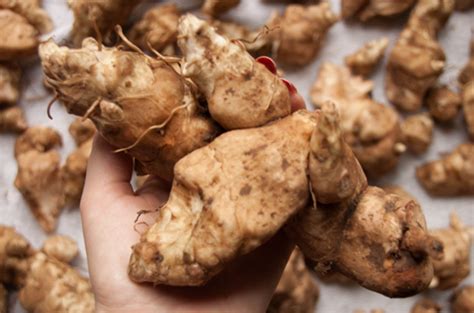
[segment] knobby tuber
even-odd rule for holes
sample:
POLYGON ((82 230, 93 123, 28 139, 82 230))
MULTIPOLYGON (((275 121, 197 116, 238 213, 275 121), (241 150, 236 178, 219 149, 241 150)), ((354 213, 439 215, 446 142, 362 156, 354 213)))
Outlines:
POLYGON ((297 214, 286 227, 287 232, 295 241, 307 258, 336 270, 355 280, 364 287, 391 297, 400 297, 412 295, 428 287, 433 275, 433 269, 430 256, 438 256, 440 243, 427 234, 425 220, 420 207, 415 201, 387 193, 379 188, 367 186, 367 181, 360 166, 350 148, 343 140, 341 131, 338 126, 338 120, 336 108, 332 106, 332 110, 321 116, 311 140, 311 150, 309 158, 309 173, 313 198, 315 202, 297 214))
POLYGON ((462 104, 465 122, 466 122, 468 133, 472 140, 474 140, 474 39, 472 39, 470 46, 470 58, 468 62, 463 69, 459 75, 458 80, 461 88, 462 100, 462 104))
POLYGON ((72 41, 76 47, 80 47, 83 40, 88 37, 99 36, 108 41, 109 37, 115 26, 124 24, 127 20, 131 12, 142 0, 97 0, 93 1, 85 0, 68 0, 68 3, 74 15, 74 22, 72 32, 72 41))
POLYGON ((41 250, 45 254, 49 257, 53 258, 64 263, 68 263, 72 262, 79 252, 77 244, 73 239, 67 236, 61 235, 55 235, 53 236, 49 236, 45 241, 41 250))
POLYGON ((16 104, 19 98, 20 92, 20 87, 21 71, 18 66, 4 63, 0 63, 0 107, 14 105, 16 104))
POLYGON ((339 18, 336 14, 332 12, 329 3, 325 2, 318 5, 289 5, 281 17, 278 13, 275 13, 268 23, 267 23, 271 30, 270 36, 272 38, 275 57, 279 62, 294 66, 302 66, 310 63, 315 57, 324 41, 324 39, 331 26, 337 22, 339 18))
POLYGON ((474 144, 470 143, 465 143, 460 145, 451 152, 443 156, 441 159, 429 162, 420 166, 416 170, 416 176, 419 182, 430 194, 439 196, 474 195, 474 144))
POLYGON ((404 147, 401 143, 400 127, 398 114, 391 108, 374 101, 370 96, 373 86, 373 82, 351 74, 348 68, 327 62, 320 67, 317 79, 311 90, 311 98, 316 107, 320 107, 329 100, 335 103, 339 111, 344 139, 350 145, 363 168, 369 175, 376 176, 386 173, 395 167, 398 163, 399 155, 404 151, 404 147))
POLYGON ((401 125, 401 129, 402 139, 409 151, 415 154, 421 154, 427 151, 432 141, 433 131, 433 122, 429 115, 425 113, 420 113, 408 117, 403 121, 401 125))
POLYGON ((395 1, 377 0, 341 0, 341 11, 342 17, 346 19, 356 16, 360 20, 364 22, 374 17, 378 16, 385 17, 394 15, 399 14, 409 9, 415 2, 415 0, 399 0, 395 1))
POLYGON ((292 253, 272 298, 266 313, 284 313, 288 312, 297 313, 314 313, 316 304, 319 296, 319 289, 305 264, 304 257, 298 249, 295 249, 292 253))
POLYGON ((471 237, 469 228, 463 225, 456 214, 452 214, 449 228, 440 229, 431 231, 432 236, 438 239, 444 246, 443 257, 439 260, 433 260, 434 270, 434 277, 431 286, 441 290, 444 290, 456 287, 460 284, 462 280, 468 276, 470 272, 470 259, 471 237))
POLYGON ((426 103, 430 114, 433 119, 438 122, 445 123, 452 122, 456 117, 458 113, 462 103, 460 95, 456 93, 451 90, 446 86, 437 86, 430 89, 427 94, 426 103))
POLYGON ((15 155, 18 165, 18 170, 15 182, 15 186, 22 194, 40 225, 46 232, 50 232, 54 231, 60 213, 64 205, 64 197, 61 178, 60 167, 60 155, 54 148, 61 144, 61 139, 59 134, 55 130, 45 127, 30 127, 18 138, 15 147, 15 155))
POLYGON ((8 294, 6 288, 2 285, 4 284, 0 283, 0 313, 8 313, 8 294))
POLYGON ((474 312, 474 285, 467 285, 462 287, 455 290, 450 300, 451 302, 451 309, 452 313, 470 313, 474 312))
POLYGON ((231 9, 239 5, 240 1, 241 0, 205 0, 202 6, 202 11, 206 14, 210 16, 215 17, 225 13, 231 9))
POLYGON ((433 300, 432 300, 428 298, 424 298, 419 300, 415 303, 415 304, 411 309, 410 313, 440 313, 441 311, 441 306, 433 300))
POLYGON ((263 125, 273 120, 289 115, 291 110, 290 96, 288 89, 279 77, 270 72, 264 65, 258 62, 246 51, 245 47, 232 42, 228 39, 218 34, 215 29, 206 22, 188 14, 181 18, 178 29, 179 33, 178 45, 184 54, 183 75, 192 79, 203 93, 207 101, 210 114, 220 125, 227 129, 236 129, 254 127, 263 125))
POLYGON ((53 28, 53 24, 50 18, 44 9, 41 8, 41 0, 0 0, 0 9, 7 9, 12 11, 26 18, 29 23, 33 26, 41 33, 46 33, 50 32, 53 28))
POLYGON ((436 81, 444 69, 445 63, 445 55, 443 49, 437 41, 436 36, 448 19, 454 8, 454 0, 420 0, 417 3, 410 16, 408 23, 399 38, 389 57, 385 79, 385 90, 388 99, 401 110, 411 112, 415 112, 419 110, 422 105, 426 92, 436 81))
POLYGON ((350 68, 351 72, 356 75, 360 75, 366 77, 370 75, 378 64, 382 59, 389 42, 388 38, 384 37, 379 39, 370 41, 362 47, 352 54, 345 57, 345 62, 346 66, 350 68))
POLYGON ((0 61, 17 59, 19 57, 29 56, 35 54, 39 43, 37 36, 38 36, 38 32, 36 28, 30 24, 26 18, 19 14, 7 9, 0 9, 0 29, 2 30, 0 33, 0 61))
POLYGON ((136 44, 143 50, 149 50, 150 47, 159 52, 162 52, 166 55, 174 55, 178 32, 178 21, 181 15, 180 11, 176 5, 172 3, 168 3, 154 7, 145 13, 142 19, 135 23, 128 34, 129 39, 136 44))
POLYGON ((171 180, 174 163, 190 152, 208 143, 219 131, 213 122, 201 112, 188 82, 164 61, 156 60, 141 53, 124 51, 116 48, 99 48, 99 44, 92 38, 84 40, 82 49, 69 49, 65 47, 58 47, 53 41, 47 41, 40 46, 40 55, 48 86, 54 89, 70 113, 80 116, 87 116, 93 121, 101 135, 114 146, 125 150, 137 160, 136 164, 140 173, 152 173, 171 180))
POLYGON ((89 120, 84 120, 81 118, 77 118, 70 124, 69 129, 68 129, 75 142, 78 147, 93 137, 96 131, 96 129, 93 123, 89 120))
POLYGON ((24 114, 23 110, 19 107, 9 107, 11 108, 0 109, 0 133, 5 132, 12 132, 19 133, 24 131, 27 127, 27 123, 24 114))
POLYGON ((24 283, 29 265, 29 258, 33 255, 34 251, 27 240, 20 234, 16 232, 13 228, 2 225, 0 225, 0 284, 17 288, 21 287, 24 283))

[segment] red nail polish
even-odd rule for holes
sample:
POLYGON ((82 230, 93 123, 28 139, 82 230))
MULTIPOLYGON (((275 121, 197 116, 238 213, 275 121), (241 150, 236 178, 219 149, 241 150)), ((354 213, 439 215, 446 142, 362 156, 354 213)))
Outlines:
POLYGON ((290 94, 294 94, 298 92, 294 84, 285 79, 281 79, 283 82, 287 87, 290 93, 290 94))
POLYGON ((264 65, 268 70, 274 74, 278 73, 277 72, 277 68, 276 64, 273 60, 272 58, 265 56, 261 56, 257 58, 256 61, 264 65))

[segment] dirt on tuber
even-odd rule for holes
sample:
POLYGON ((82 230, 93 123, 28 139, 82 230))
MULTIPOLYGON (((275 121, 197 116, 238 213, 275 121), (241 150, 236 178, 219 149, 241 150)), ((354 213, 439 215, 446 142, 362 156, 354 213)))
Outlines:
POLYGON ((365 45, 353 53, 345 57, 345 62, 346 66, 350 69, 353 74, 362 76, 367 77, 371 74, 383 58, 384 54, 389 42, 387 37, 382 38, 378 39, 367 42, 365 45))

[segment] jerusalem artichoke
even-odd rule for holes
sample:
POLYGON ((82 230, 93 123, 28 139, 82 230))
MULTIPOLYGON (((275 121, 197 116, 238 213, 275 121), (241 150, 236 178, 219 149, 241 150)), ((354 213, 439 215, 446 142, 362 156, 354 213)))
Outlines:
POLYGON ((89 120, 84 120, 81 118, 77 118, 70 124, 69 129, 68 129, 75 142, 78 147, 93 137, 96 131, 96 129, 93 123, 89 120))
POLYGON ((33 55, 36 51, 39 43, 37 36, 38 36, 38 32, 28 21, 25 17, 10 10, 6 9, 0 9, 0 29, 2 30, 0 33, 0 61, 11 60, 21 57, 33 55))
POLYGON ((79 252, 77 244, 73 239, 67 236, 61 235, 55 235, 53 236, 49 236, 45 241, 41 250, 45 254, 49 257, 53 258, 64 263, 68 263, 72 262, 79 252))
POLYGON ((415 2, 415 0, 399 0, 395 1, 379 0, 341 0, 341 5, 342 17, 346 19, 355 16, 357 16, 359 20, 364 21, 364 22, 374 17, 378 16, 385 17, 394 15, 399 14, 409 9, 415 2))
POLYGON ((27 19, 29 23, 35 27, 40 33, 46 33, 50 32, 53 28, 53 24, 50 18, 44 9, 41 8, 41 0, 0 0, 0 9, 7 9, 12 11, 22 16, 27 19))
POLYGON ((460 145, 453 151, 445 155, 441 159, 429 162, 420 166, 416 170, 416 176, 419 182, 430 194, 439 196, 474 195, 474 144, 468 143, 460 145))
POLYGON ((379 39, 370 41, 358 50, 352 54, 345 57, 345 62, 346 66, 350 68, 351 72, 356 75, 360 75, 366 77, 370 75, 383 57, 386 49, 388 45, 388 39, 385 37, 379 39))
POLYGON ((421 154, 427 151, 432 141, 433 129, 433 122, 429 115, 420 113, 410 116, 404 120, 401 125, 401 129, 402 139, 409 151, 415 154, 421 154))
POLYGON ((438 86, 429 90, 427 95, 426 104, 428 108, 430 114, 436 121, 444 123, 450 122, 454 120, 458 113, 462 103, 461 98, 459 95, 451 90, 446 86, 438 86))
POLYGON ((474 312, 474 285, 467 285, 462 287, 455 290, 451 298, 451 313, 470 313, 474 312))
POLYGON ((466 122, 468 133, 472 140, 474 140, 474 40, 472 38, 470 46, 470 58, 468 62, 463 69, 459 75, 458 80, 461 88, 462 104, 465 122, 466 122))
POLYGON ((415 303, 415 304, 411 309, 410 313, 440 313, 441 311, 441 307, 439 304, 432 300, 428 298, 424 298, 419 300, 415 303))
POLYGON ((202 7, 202 11, 206 14, 212 17, 215 17, 225 13, 231 9, 239 5, 240 1, 241 0, 205 0, 202 7))
POLYGON ((23 110, 19 107, 9 107, 11 108, 0 109, 0 132, 13 132, 20 133, 24 131, 27 127, 27 123, 24 116, 23 110))
POLYGON ((16 104, 19 98, 20 90, 21 69, 17 66, 4 63, 0 63, 0 107, 12 105, 16 104))

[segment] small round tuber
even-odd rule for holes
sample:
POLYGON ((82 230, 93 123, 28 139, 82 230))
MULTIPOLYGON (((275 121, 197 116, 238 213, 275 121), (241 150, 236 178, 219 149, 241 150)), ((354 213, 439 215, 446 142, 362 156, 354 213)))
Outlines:
POLYGON ((79 251, 77 244, 73 239, 67 236, 61 235, 56 235, 50 236, 44 241, 41 251, 49 257, 65 263, 70 263, 78 255, 79 251))
POLYGON ((459 95, 451 90, 446 86, 439 86, 431 88, 428 92, 426 102, 430 115, 438 122, 445 123, 452 122, 456 117, 458 113, 462 103, 460 95, 459 95))
POLYGON ((384 37, 379 39, 370 41, 368 42, 362 47, 355 52, 345 57, 345 62, 346 66, 350 68, 351 72, 356 75, 360 75, 366 77, 370 75, 378 64, 382 59, 389 42, 388 38, 384 37))
POLYGON ((428 114, 420 113, 408 117, 402 122, 401 127, 401 134, 403 143, 405 144, 409 151, 415 154, 421 154, 426 152, 430 145, 432 141, 433 131, 433 122, 428 114))

